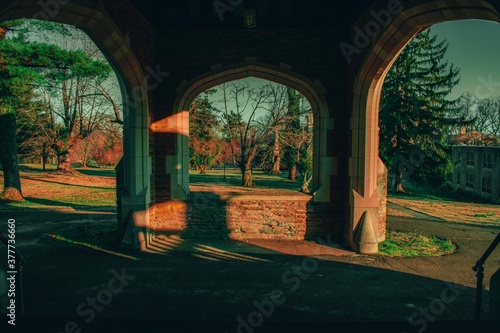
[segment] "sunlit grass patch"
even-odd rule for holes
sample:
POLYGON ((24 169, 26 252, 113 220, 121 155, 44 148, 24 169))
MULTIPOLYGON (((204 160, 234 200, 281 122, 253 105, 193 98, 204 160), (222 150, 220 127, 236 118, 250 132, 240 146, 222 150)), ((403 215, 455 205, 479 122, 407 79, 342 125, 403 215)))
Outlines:
POLYGON ((399 257, 409 257, 432 256, 440 256, 453 253, 456 249, 456 247, 451 241, 432 236, 429 236, 412 232, 387 231, 387 239, 379 245, 379 254, 384 256, 399 257))
POLYGON ((448 222, 453 222, 472 224, 476 224, 496 226, 500 225, 500 206, 498 205, 482 203, 469 203, 465 202, 440 200, 440 201, 425 199, 402 199, 399 197, 389 197, 388 201, 397 205, 444 220, 448 222))
MULTIPOLYGON (((205 186, 209 185, 213 188, 216 187, 228 189, 242 189, 241 182, 242 184, 241 172, 237 169, 232 168, 224 170, 219 169, 211 170, 213 169, 207 170, 207 174, 201 174, 197 171, 193 170, 189 170, 189 180, 191 186, 205 186)), ((266 171, 260 170, 253 170, 252 177, 256 186, 249 188, 243 188, 248 191, 271 190, 281 192, 297 192, 301 189, 302 179, 299 177, 295 180, 288 179, 288 171, 284 170, 281 174, 271 174, 266 171)))
MULTIPOLYGON (((82 173, 75 175, 58 174, 54 172, 55 167, 47 166, 48 171, 42 172, 39 166, 33 165, 21 165, 21 184, 24 200, 20 202, 0 201, 0 210, 25 209, 53 207, 63 207, 77 209, 85 207, 111 207, 116 206, 116 181, 114 177, 114 171, 98 169, 94 170, 80 169, 89 174, 82 173)), ((0 191, 3 187, 3 172, 0 170, 0 191)))

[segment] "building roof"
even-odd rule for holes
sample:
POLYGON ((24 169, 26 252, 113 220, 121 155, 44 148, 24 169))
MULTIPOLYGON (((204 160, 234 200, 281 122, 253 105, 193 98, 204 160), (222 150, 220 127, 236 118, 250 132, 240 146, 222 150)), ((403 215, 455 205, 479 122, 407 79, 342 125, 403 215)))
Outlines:
POLYGON ((500 146, 500 137, 495 136, 490 134, 485 134, 475 131, 463 134, 459 134, 451 137, 448 142, 451 145, 457 145, 478 146, 500 146))

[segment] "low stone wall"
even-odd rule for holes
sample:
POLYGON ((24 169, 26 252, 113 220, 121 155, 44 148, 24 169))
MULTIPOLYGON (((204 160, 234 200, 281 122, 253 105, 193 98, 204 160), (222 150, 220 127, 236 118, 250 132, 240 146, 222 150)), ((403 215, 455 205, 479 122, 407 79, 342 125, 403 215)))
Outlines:
POLYGON ((304 239, 306 232, 308 210, 307 206, 312 197, 301 193, 278 193, 274 194, 253 192, 252 194, 218 194, 207 192, 192 192, 187 201, 170 201, 154 205, 154 219, 150 224, 150 229, 157 233, 172 233, 179 234, 184 238, 240 239, 268 239, 299 240, 304 239))
POLYGON ((265 196, 244 195, 230 198, 227 203, 227 225, 230 231, 230 238, 235 239, 255 238, 262 239, 280 239, 299 240, 304 239, 306 231, 307 208, 306 206, 311 197, 303 194, 297 194, 295 195, 265 196))

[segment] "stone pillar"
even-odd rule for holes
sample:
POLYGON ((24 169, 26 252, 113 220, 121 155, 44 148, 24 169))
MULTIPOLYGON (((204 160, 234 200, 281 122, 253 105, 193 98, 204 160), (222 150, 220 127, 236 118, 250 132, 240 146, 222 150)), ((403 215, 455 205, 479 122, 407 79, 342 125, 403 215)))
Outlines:
POLYGON ((500 320, 500 269, 490 278, 490 291, 489 298, 490 296, 489 309, 489 319, 500 320))
POLYGON ((151 128, 154 133, 170 134, 174 136, 174 142, 175 148, 168 155, 164 156, 165 160, 164 168, 167 175, 170 175, 170 187, 169 191, 171 200, 186 200, 189 190, 189 111, 181 111, 156 122, 151 125, 151 128))
POLYGON ((334 176, 338 174, 338 161, 336 157, 328 156, 327 148, 328 144, 328 131, 334 131, 334 122, 333 118, 327 117, 316 117, 314 124, 314 134, 315 138, 313 148, 313 157, 315 161, 313 173, 313 188, 317 190, 314 193, 314 202, 320 203, 321 202, 329 202, 331 195, 330 191, 331 189, 331 176, 334 176))
POLYGON ((379 207, 378 224, 376 229, 377 235, 377 239, 379 243, 385 241, 386 237, 386 228, 387 206, 388 177, 388 170, 387 168, 381 159, 379 159, 378 168, 377 188, 377 192, 379 199, 379 207))
MULTIPOLYGON (((124 113, 127 117, 124 126, 124 155, 117 168, 117 196, 119 223, 120 236, 122 237, 122 244, 137 249, 141 249, 140 242, 141 235, 146 233, 144 227, 134 224, 133 215, 138 212, 148 212, 151 200, 151 191, 150 184, 152 165, 152 159, 150 155, 149 130, 150 118, 147 112, 148 101, 142 96, 138 96, 126 95, 127 99, 124 105, 124 113)), ((135 95, 145 94, 146 90, 142 89, 138 89, 135 95)))

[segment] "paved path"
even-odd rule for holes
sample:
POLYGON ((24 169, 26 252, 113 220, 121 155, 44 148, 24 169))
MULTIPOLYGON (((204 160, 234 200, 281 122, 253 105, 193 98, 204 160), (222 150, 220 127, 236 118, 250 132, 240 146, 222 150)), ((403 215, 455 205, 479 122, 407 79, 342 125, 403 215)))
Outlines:
MULTIPOLYGON (((131 277, 125 287, 100 311, 92 312, 99 318, 136 318, 140 321, 171 320, 189 321, 200 320, 240 321, 240 326, 259 318, 253 317, 258 309, 267 306, 269 315, 262 319, 262 328, 286 322, 380 322, 397 321, 398 331, 416 332, 424 327, 424 323, 437 330, 441 322, 473 319, 475 275, 471 268, 498 232, 498 228, 453 224, 432 220, 390 217, 387 224, 390 229, 419 232, 451 239, 458 245, 457 253, 448 256, 409 259, 359 255, 338 248, 321 246, 312 243, 256 242, 252 243, 191 241, 172 238, 163 240, 163 254, 140 253, 113 246, 99 234, 92 235, 93 226, 115 223, 115 215, 95 212, 38 212, 14 217, 1 213, 0 219, 13 218, 17 219, 19 248, 28 261, 25 272, 26 314, 33 316, 72 316, 84 331, 92 332, 92 321, 86 322, 93 310, 85 303, 89 298, 104 297, 110 282, 118 273, 131 277), (71 231, 75 239, 51 237, 71 231), (438 314, 427 320, 424 314, 430 309, 438 314), (82 302, 86 313, 80 317, 77 308, 82 302), (76 240, 79 230, 87 234, 82 241, 76 240)), ((485 287, 494 269, 500 268, 500 249, 487 261, 485 287)), ((47 325, 55 332, 64 331, 65 320, 51 320, 47 325)), ((238 331, 238 324, 234 324, 225 331, 238 331)))

